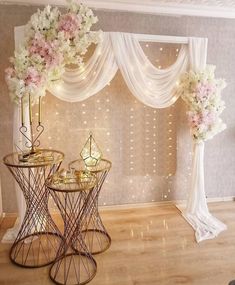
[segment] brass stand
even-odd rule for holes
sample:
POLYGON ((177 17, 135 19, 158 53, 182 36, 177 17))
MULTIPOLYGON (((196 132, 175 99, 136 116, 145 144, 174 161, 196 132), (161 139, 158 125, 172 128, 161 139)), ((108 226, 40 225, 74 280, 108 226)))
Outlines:
MULTIPOLYGON (((106 177, 107 176, 112 165, 110 161, 103 159, 101 159, 99 163, 95 166, 87 167, 82 159, 78 159, 69 163, 69 168, 79 171, 86 169, 92 173, 96 175, 98 181, 97 186, 93 189, 91 194, 92 196, 92 208, 86 216, 86 222, 84 225, 82 230, 83 238, 89 250, 93 254, 97 254, 101 253, 105 251, 110 247, 111 243, 111 238, 108 233, 103 223, 98 210, 98 200, 101 189, 106 177)), ((73 247, 77 248, 76 242, 73 247)))
POLYGON ((57 258, 51 267, 49 273, 51 280, 57 284, 76 285, 86 284, 94 278, 97 268, 96 262, 87 248, 82 236, 82 231, 83 225, 86 220, 86 214, 91 210, 92 200, 92 189, 96 186, 97 180, 95 176, 89 173, 89 177, 84 178, 81 176, 72 179, 65 178, 64 181, 58 180, 55 174, 48 180, 46 184, 60 212, 64 222, 64 239, 61 244, 57 254, 57 258), (77 247, 75 250, 72 245, 76 243, 77 247))
POLYGON ((48 193, 45 187, 45 181, 47 177, 57 171, 65 155, 59 151, 42 149, 37 151, 35 155, 32 154, 25 162, 19 160, 19 153, 13 153, 4 157, 3 161, 14 177, 23 192, 26 204, 26 211, 22 225, 16 239, 13 244, 10 251, 10 258, 12 262, 22 267, 35 268, 45 266, 53 262, 56 256, 61 240, 58 228, 53 221, 49 213, 48 204, 48 193))

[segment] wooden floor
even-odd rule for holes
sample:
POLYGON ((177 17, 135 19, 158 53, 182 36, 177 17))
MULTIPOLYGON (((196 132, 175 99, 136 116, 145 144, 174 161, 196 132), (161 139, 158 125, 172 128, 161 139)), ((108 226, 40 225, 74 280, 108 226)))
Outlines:
MULTIPOLYGON (((106 210, 102 212, 104 222, 112 238, 112 244, 109 250, 104 253, 95 256, 98 266, 98 271, 95 277, 89 284, 92 285, 169 285, 180 284, 203 285, 228 285, 229 281, 235 279, 235 202, 210 203, 210 209, 213 214, 228 225, 228 230, 222 233, 215 239, 202 242, 198 244, 195 242, 193 230, 182 217, 179 212, 173 205, 157 206, 152 206, 132 209, 106 210)), ((9 244, 0 244, 0 285, 42 285, 53 284, 48 277, 48 268, 32 269, 24 269, 11 264, 8 258, 9 244)), ((7 228, 11 226, 14 222, 14 218, 5 218, 2 223, 0 233, 1 237, 7 228)))

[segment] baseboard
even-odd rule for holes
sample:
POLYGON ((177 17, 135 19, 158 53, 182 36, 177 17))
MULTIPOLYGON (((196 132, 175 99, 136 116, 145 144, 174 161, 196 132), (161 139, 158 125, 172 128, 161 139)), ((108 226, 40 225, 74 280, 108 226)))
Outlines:
MULTIPOLYGON (((113 205, 101 206, 98 208, 102 211, 109 210, 113 210, 137 208, 147 207, 156 206, 162 206, 167 205, 165 206, 174 205, 178 207, 177 205, 186 205, 187 200, 173 200, 171 201, 165 201, 153 202, 139 203, 131 204, 113 205)), ((209 203, 220 202, 235 201, 235 197, 234 196, 230 196, 228 197, 223 197, 207 198, 207 202, 209 203)))
POLYGON ((5 213, 2 213, 0 216, 0 226, 5 216, 5 213))
POLYGON ((174 201, 158 201, 160 202, 155 202, 137 203, 126 204, 116 205, 111 205, 99 206, 99 208, 101 211, 112 210, 120 210, 140 208, 150 207, 161 206, 165 206, 174 205, 174 201))
MULTIPOLYGON (((125 210, 139 208, 151 207, 162 206, 166 206, 173 205, 177 207, 179 209, 185 205, 186 205, 186 200, 175 200, 171 201, 165 201, 153 202, 139 203, 127 204, 115 205, 111 205, 99 206, 100 211, 106 211, 125 210)), ((207 198, 207 202, 209 203, 224 202, 235 201, 235 197, 233 196, 229 196, 227 197, 223 197, 207 198)), ((2 218, 7 217, 17 218, 17 213, 3 213, 2 218)), ((58 210, 56 210, 52 211, 53 216, 54 215, 58 214, 58 210)), ((1 222, 1 217, 0 220, 1 222)))
POLYGON ((211 203, 214 202, 224 202, 231 201, 235 201, 235 197, 233 196, 229 196, 227 197, 212 198, 207 198, 207 202, 211 203))
POLYGON ((14 213, 3 213, 3 218, 7 217, 8 219, 8 217, 11 218, 15 218, 19 215, 18 214, 17 212, 12 212, 14 213))

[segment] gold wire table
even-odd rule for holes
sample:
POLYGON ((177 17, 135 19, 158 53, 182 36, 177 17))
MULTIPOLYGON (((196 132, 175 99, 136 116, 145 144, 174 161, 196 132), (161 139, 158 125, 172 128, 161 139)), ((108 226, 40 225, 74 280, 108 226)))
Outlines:
POLYGON ((47 180, 46 184, 49 191, 61 214, 64 224, 64 230, 63 239, 57 254, 57 258, 52 265, 49 273, 51 280, 57 284, 76 285, 86 284, 92 280, 96 274, 97 266, 96 262, 89 251, 82 237, 82 229, 85 222, 86 224, 86 217, 91 210, 92 202, 92 197, 91 193, 97 182, 96 176, 88 172, 78 172, 75 176, 68 178, 63 178, 63 180, 58 179, 58 175, 54 175, 47 180), (78 246, 76 248, 72 247, 74 243, 78 246))
MULTIPOLYGON (((86 218, 86 222, 84 225, 82 230, 83 238, 89 250, 93 254, 97 254, 101 253, 105 251, 110 247, 111 243, 111 238, 106 229, 103 223, 99 213, 98 206, 98 201, 100 192, 103 184, 111 168, 112 164, 111 162, 105 159, 101 159, 99 163, 95 166, 86 166, 82 159, 78 159, 73 161, 69 163, 69 168, 74 170, 79 171, 86 169, 92 173, 96 175, 98 182, 94 188, 92 192, 92 202, 93 200, 92 208, 86 218)), ((77 246, 75 243, 74 245, 75 249, 77 246)))
POLYGON ((45 186, 45 181, 47 177, 58 170, 64 157, 63 153, 55 150, 41 149, 29 157, 27 161, 20 161, 19 158, 20 154, 16 153, 12 153, 7 155, 3 158, 3 162, 8 168, 17 182, 23 193, 26 204, 26 212, 19 232, 10 250, 10 260, 15 264, 23 267, 34 268, 45 266, 53 262, 56 256, 62 238, 56 225, 51 218, 48 207, 48 192, 45 186))

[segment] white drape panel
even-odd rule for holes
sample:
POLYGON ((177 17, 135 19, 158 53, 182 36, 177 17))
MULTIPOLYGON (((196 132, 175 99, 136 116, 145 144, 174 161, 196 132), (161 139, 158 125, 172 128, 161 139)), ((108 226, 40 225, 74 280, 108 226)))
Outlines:
POLYGON ((173 65, 166 69, 159 69, 152 65, 144 53, 137 38, 132 34, 126 33, 113 32, 109 33, 104 33, 103 40, 96 49, 93 55, 83 69, 71 70, 67 69, 63 76, 63 83, 53 87, 49 91, 55 96, 64 101, 75 102, 84 100, 95 94, 104 88, 113 78, 119 68, 127 85, 134 96, 139 100, 146 105, 157 108, 164 108, 169 106, 177 100, 179 95, 174 94, 174 90, 177 81, 180 75, 187 70, 188 64, 188 47, 183 45, 178 56, 177 60, 173 65))
MULTIPOLYGON (((226 225, 221 222, 210 214, 207 206, 205 190, 204 183, 204 142, 200 143, 195 143, 193 153, 192 178, 187 205, 185 212, 183 212, 183 215, 192 226, 195 230, 195 235, 197 242, 208 239, 211 239, 217 236, 219 233, 227 228, 226 225)), ((206 63, 207 51, 207 39, 201 39, 189 38, 190 69, 194 71, 199 71, 205 68, 206 63)))
POLYGON ((95 50, 93 55, 84 67, 85 68, 75 69, 71 70, 67 69, 63 76, 63 83, 56 85, 49 90, 52 94, 62 100, 70 102, 75 102, 82 101, 97 93, 101 90, 112 80, 116 73, 118 69, 112 47, 109 33, 104 33, 102 41, 95 50))
MULTIPOLYGON (((15 183, 15 187, 17 206, 19 215, 13 227, 7 230, 5 234, 2 239, 2 242, 6 243, 10 243, 14 241, 15 240, 23 220, 26 207, 24 198, 20 188, 17 183, 16 181, 15 183)), ((20 121, 20 106, 15 104, 14 106, 13 131, 13 152, 17 151, 15 147, 16 146, 21 147, 19 148, 24 149, 24 145, 25 141, 23 137, 20 133, 19 131, 20 121)), ((22 41, 24 35, 23 31, 24 33, 23 27, 17 27, 16 26, 14 35, 15 43, 15 49, 18 49, 19 46, 22 41)), ((25 118, 26 122, 29 120, 28 115, 30 114, 26 113, 25 118)))
MULTIPOLYGON (((26 207, 25 201, 21 190, 16 181, 15 184, 16 198, 19 215, 13 227, 13 228, 8 229, 2 239, 2 242, 6 243, 14 241, 17 235, 23 220, 26 207)), ((25 147, 25 138, 21 135, 19 131, 21 113, 20 115, 20 106, 15 104, 14 107, 14 114, 13 135, 13 152, 18 151, 15 146, 17 146, 24 151, 25 147)), ((25 112, 25 121, 28 125, 29 123, 29 114, 25 112)))
POLYGON ((132 94, 140 101, 146 105, 157 108, 164 108, 173 104, 179 97, 174 94, 174 89, 177 85, 177 81, 182 73, 186 71, 188 66, 188 47, 183 45, 181 48, 179 55, 176 62, 168 68, 164 69, 158 69, 149 61, 135 36, 130 34, 122 33, 111 33, 111 38, 116 59, 124 79, 132 94))
MULTIPOLYGON (((196 70, 204 67, 206 62, 207 46, 207 39, 189 38, 189 46, 182 46, 177 60, 173 65, 166 69, 159 69, 153 66, 144 53, 135 35, 124 33, 104 33, 103 40, 97 47, 93 55, 83 68, 72 70, 66 70, 63 76, 63 82, 56 86, 50 88, 50 92, 55 96, 62 100, 70 102, 75 102, 82 101, 94 95, 107 85, 115 75, 119 67, 128 87, 135 97, 143 103, 149 106, 157 108, 162 108, 167 107, 174 103, 178 98, 174 91, 174 89, 181 74, 186 71, 190 61, 191 69, 196 70)), ((196 230, 196 237, 197 241, 213 237, 221 231, 223 224, 210 215, 206 204, 206 200, 204 188, 203 163, 203 145, 195 145, 192 188, 189 192, 188 209, 184 212, 184 216, 196 230)), ((24 215, 24 211, 22 205, 23 198, 20 194, 17 198, 19 211, 20 221, 24 215)), ((20 125, 19 116, 14 115, 14 137, 19 136, 18 126, 20 125)), ((16 39, 23 39, 23 27, 18 27, 14 30, 16 39)), ((16 108, 14 112, 18 112, 16 108)))

